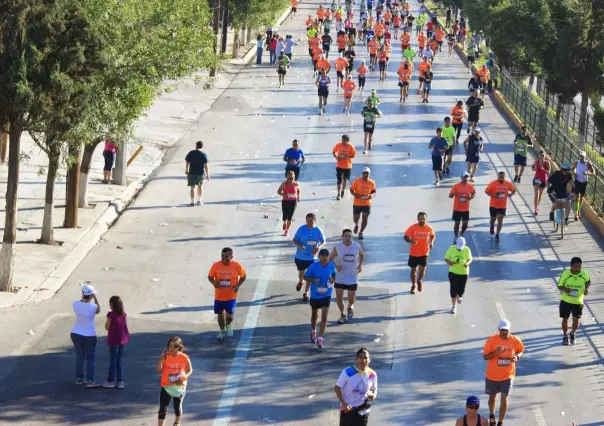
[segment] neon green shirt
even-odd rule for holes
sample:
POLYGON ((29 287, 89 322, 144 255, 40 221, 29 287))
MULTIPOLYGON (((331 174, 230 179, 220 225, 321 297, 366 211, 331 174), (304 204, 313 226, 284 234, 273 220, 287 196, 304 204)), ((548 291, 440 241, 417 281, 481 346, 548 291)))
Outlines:
POLYGON ((415 50, 410 47, 409 47, 403 51, 403 56, 407 58, 410 61, 412 61, 415 55, 415 50))
POLYGON ((456 138, 456 130, 452 126, 446 127, 448 126, 443 126, 442 129, 442 137, 444 137, 447 141, 449 147, 451 147, 453 144, 456 138))
POLYGON ((313 38, 319 32, 314 28, 312 28, 307 31, 307 36, 309 40, 313 38))
POLYGON ((562 293, 561 300, 568 303, 578 305, 583 305, 584 295, 585 288, 590 281, 590 276, 585 270, 581 270, 578 274, 574 274, 569 270, 565 270, 562 274, 558 282, 558 287, 566 287, 572 289, 571 294, 567 294, 566 292, 562 293))
POLYGON ((472 261, 472 255, 470 249, 466 246, 461 250, 457 249, 456 245, 450 246, 445 255, 445 259, 454 262, 455 265, 449 266, 449 272, 453 273, 457 275, 469 275, 469 265, 472 261), (464 266, 465 263, 469 263, 467 267, 464 266))

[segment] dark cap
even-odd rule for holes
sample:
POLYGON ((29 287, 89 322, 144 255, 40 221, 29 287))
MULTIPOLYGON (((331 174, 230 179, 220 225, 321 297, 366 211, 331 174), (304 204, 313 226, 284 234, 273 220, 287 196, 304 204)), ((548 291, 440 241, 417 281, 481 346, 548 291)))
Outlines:
POLYGON ((479 405, 480 405, 480 401, 478 397, 476 396, 469 396, 466 401, 466 406, 479 405))
POLYGON ((329 250, 327 249, 321 249, 318 254, 320 256, 329 256, 329 250))

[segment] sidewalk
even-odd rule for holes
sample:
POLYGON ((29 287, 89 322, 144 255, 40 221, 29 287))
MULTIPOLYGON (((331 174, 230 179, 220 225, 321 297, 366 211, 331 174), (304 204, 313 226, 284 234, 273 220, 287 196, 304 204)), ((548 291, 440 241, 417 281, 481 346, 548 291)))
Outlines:
MULTIPOLYGON (((21 143, 22 157, 20 176, 17 223, 17 239, 13 285, 15 292, 9 293, 0 292, 0 309, 16 305, 36 303, 50 298, 54 295, 136 195, 156 168, 161 164, 166 153, 178 142, 221 95, 237 75, 255 56, 255 42, 241 47, 239 58, 224 62, 224 72, 216 77, 208 90, 205 86, 208 81, 208 72, 177 82, 174 90, 159 97, 135 126, 133 139, 128 145, 128 159, 141 144, 144 149, 127 170, 127 186, 102 184, 103 144, 99 144, 94 154, 89 175, 89 209, 79 208, 78 229, 62 229, 65 200, 65 168, 60 168, 55 193, 55 207, 54 212, 55 238, 61 245, 51 246, 34 243, 40 236, 43 216, 47 160, 45 153, 24 133, 21 143)), ((8 167, 0 164, 0 198, 5 198, 8 167)), ((0 231, 4 230, 5 208, 0 210, 0 231)), ((228 55, 233 41, 233 32, 229 31, 228 55)), ((278 23, 286 19, 289 13, 289 9, 279 18, 278 23)))

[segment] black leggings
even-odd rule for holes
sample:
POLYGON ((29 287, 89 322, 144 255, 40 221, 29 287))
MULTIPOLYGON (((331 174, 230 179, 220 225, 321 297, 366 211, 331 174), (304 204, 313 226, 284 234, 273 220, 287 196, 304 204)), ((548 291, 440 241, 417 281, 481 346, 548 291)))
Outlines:
POLYGON ((162 386, 160 393, 160 406, 158 414, 158 419, 165 420, 167 413, 168 407, 171 399, 173 399, 174 412, 176 416, 182 416, 182 405, 185 395, 184 393, 180 398, 175 397, 171 397, 166 390, 162 386))
POLYGON ((463 122, 461 123, 452 123, 453 128, 456 130, 456 140, 459 140, 461 132, 463 126, 463 122))
POLYGON ((282 217, 283 221, 289 220, 291 221, 295 212, 297 204, 297 200, 282 200, 282 217))
POLYGON ((464 294, 467 281, 469 275, 460 275, 449 272, 448 276, 450 283, 450 294, 451 298, 462 297, 464 294))
POLYGON ((113 167, 115 157, 115 153, 111 151, 107 150, 103 150, 104 164, 104 170, 107 171, 111 171, 113 167))

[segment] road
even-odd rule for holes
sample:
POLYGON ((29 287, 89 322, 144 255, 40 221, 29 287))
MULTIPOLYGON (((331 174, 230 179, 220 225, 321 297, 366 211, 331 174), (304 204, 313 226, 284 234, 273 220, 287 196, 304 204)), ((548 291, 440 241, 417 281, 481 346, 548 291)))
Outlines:
MULTIPOLYGON (((420 104, 413 92, 409 103, 400 106, 393 69, 384 84, 372 72, 367 88, 378 87, 383 115, 377 126, 373 151, 354 160, 353 176, 369 165, 378 188, 363 245, 367 257, 353 323, 338 326, 333 308, 322 352, 308 342, 310 309, 295 291, 296 277, 291 239, 281 236, 279 199, 274 194, 283 177, 282 154, 295 137, 308 157, 301 176, 302 200, 293 226, 302 225, 305 212, 315 212, 331 248, 343 229, 352 226, 351 197, 335 201, 335 170, 330 148, 347 132, 360 152, 362 144, 360 100, 357 96, 350 116, 341 115, 342 97, 332 92, 327 115, 319 117, 305 43, 301 43, 284 89, 278 89, 276 70, 265 66, 244 68, 231 85, 168 156, 144 190, 53 299, 40 304, 0 311, 3 333, 0 337, 0 424, 22 425, 97 424, 106 426, 155 424, 159 384, 154 365, 169 336, 182 336, 194 368, 185 403, 184 425, 326 425, 337 424, 337 401, 331 389, 340 371, 353 362, 357 348, 368 346, 381 388, 370 419, 373 425, 449 425, 462 413, 466 396, 477 393, 483 400, 482 414, 487 414, 483 385, 485 364, 481 352, 486 337, 495 333, 499 318, 507 317, 528 348, 519 368, 507 425, 569 425, 572 419, 583 426, 603 424, 602 299, 596 285, 588 300, 584 324, 575 347, 561 347, 555 281, 572 256, 581 254, 595 284, 601 283, 603 241, 581 223, 573 223, 563 243, 552 235, 545 214, 536 219, 529 213, 533 189, 525 182, 509 205, 501 243, 496 244, 488 234, 488 201, 482 192, 498 168, 511 169, 513 133, 488 100, 484 115, 486 161, 480 164, 468 241, 475 258, 465 299, 456 316, 449 314, 447 267, 442 259, 453 238, 448 191, 465 166, 459 148, 450 175, 440 187, 434 187, 427 141, 457 99, 466 97, 467 72, 457 56, 439 55, 434 66, 434 90, 429 104, 420 104), (72 321, 71 302, 79 297, 78 282, 91 280, 100 293, 103 311, 98 320, 97 380, 105 379, 107 357, 103 325, 109 297, 118 293, 125 302, 132 338, 125 355, 125 390, 83 389, 73 385, 74 354, 68 337, 72 321), (241 290, 235 324, 235 337, 220 345, 215 342, 217 328, 212 310, 213 289, 205 277, 224 246, 230 246, 249 274, 241 290), (437 233, 423 293, 410 296, 406 245, 401 236, 422 209, 437 233), (189 207, 183 159, 198 138, 203 140, 211 163, 212 182, 207 182, 204 207, 189 207)), ((283 31, 302 37, 302 21, 319 2, 301 4, 299 16, 283 25, 283 31)))

